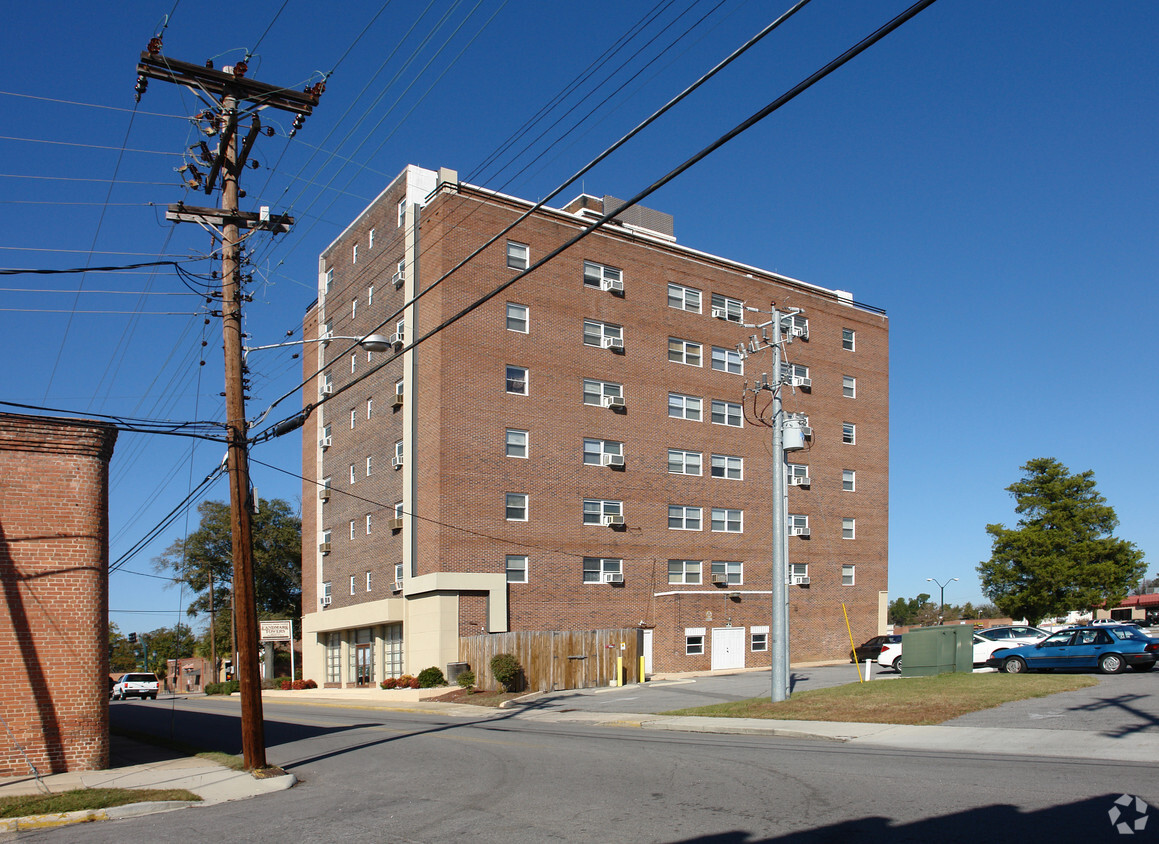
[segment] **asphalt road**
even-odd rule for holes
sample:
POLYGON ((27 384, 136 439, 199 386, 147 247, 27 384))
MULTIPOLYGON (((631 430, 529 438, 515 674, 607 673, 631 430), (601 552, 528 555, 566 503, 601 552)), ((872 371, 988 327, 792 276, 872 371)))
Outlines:
MULTIPOLYGON (((702 842, 714 844, 759 844, 773 842, 956 842, 1157 840, 1158 816, 1144 834, 1123 839, 1110 824, 1108 812, 1123 793, 1159 807, 1159 766, 981 754, 952 754, 860 747, 827 741, 651 731, 522 720, 507 711, 477 719, 273 703, 266 707, 269 758, 303 780, 295 789, 258 799, 136 819, 22 835, 21 840, 107 842, 231 841, 540 842, 702 842)), ((237 701, 199 699, 122 703, 112 707, 114 722, 236 751, 237 701)))

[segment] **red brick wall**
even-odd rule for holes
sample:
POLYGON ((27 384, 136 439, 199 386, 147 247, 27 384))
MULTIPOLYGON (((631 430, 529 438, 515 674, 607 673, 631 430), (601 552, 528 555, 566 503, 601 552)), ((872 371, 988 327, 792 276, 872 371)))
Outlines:
POLYGON ((0 648, 0 716, 12 736, 0 743, 0 775, 28 775, 30 762, 41 774, 108 767, 108 669, 107 594, 108 540, 107 518, 108 464, 116 437, 116 429, 98 423, 0 414, 0 473, 5 487, 0 498, 0 581, 4 590, 0 611, 0 641, 13 644, 0 648))

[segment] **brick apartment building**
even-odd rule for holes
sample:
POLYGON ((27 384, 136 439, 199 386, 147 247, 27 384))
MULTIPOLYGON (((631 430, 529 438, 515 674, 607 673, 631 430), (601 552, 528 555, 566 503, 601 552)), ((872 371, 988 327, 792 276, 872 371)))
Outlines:
POLYGON ((41 774, 105 768, 108 764, 108 466, 117 434, 115 427, 92 421, 0 414, 0 581, 0 732, 0 776, 29 775, 33 766, 41 774))
POLYGON ((743 357, 736 350, 754 331, 738 323, 761 321, 741 307, 800 309, 785 356, 798 386, 783 388, 785 410, 808 418, 807 448, 789 454, 790 651, 794 662, 844 658, 849 649, 843 606, 858 642, 884 625, 888 520, 888 322, 883 312, 833 291, 678 245, 670 216, 638 206, 400 356, 368 352, 346 338, 381 333, 410 345, 576 234, 616 201, 582 195, 562 209, 540 209, 439 285, 439 278, 533 204, 458 182, 454 171, 406 168, 319 257, 319 299, 306 311, 304 338, 334 338, 307 346, 305 404, 326 400, 308 417, 303 440, 303 675, 331 685, 356 685, 457 660, 459 638, 486 632, 640 627, 651 671, 681 671, 769 665, 772 429, 760 423, 771 396, 744 391, 772 367, 771 351, 743 357))

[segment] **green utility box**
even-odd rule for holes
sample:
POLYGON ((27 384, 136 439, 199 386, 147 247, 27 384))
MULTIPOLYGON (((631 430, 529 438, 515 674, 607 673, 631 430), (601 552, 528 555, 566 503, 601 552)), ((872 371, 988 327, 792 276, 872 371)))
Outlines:
POLYGON ((972 625, 948 625, 914 629, 902 635, 902 676, 926 676, 954 672, 971 672, 973 668, 973 657, 972 642, 974 630, 972 625))

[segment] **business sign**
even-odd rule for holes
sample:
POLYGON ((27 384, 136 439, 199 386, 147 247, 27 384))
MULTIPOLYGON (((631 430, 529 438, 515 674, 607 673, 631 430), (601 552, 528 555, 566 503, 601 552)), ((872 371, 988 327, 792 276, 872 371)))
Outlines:
POLYGON ((260 633, 259 640, 264 642, 277 641, 292 641, 292 620, 264 620, 259 622, 260 628, 260 633))

